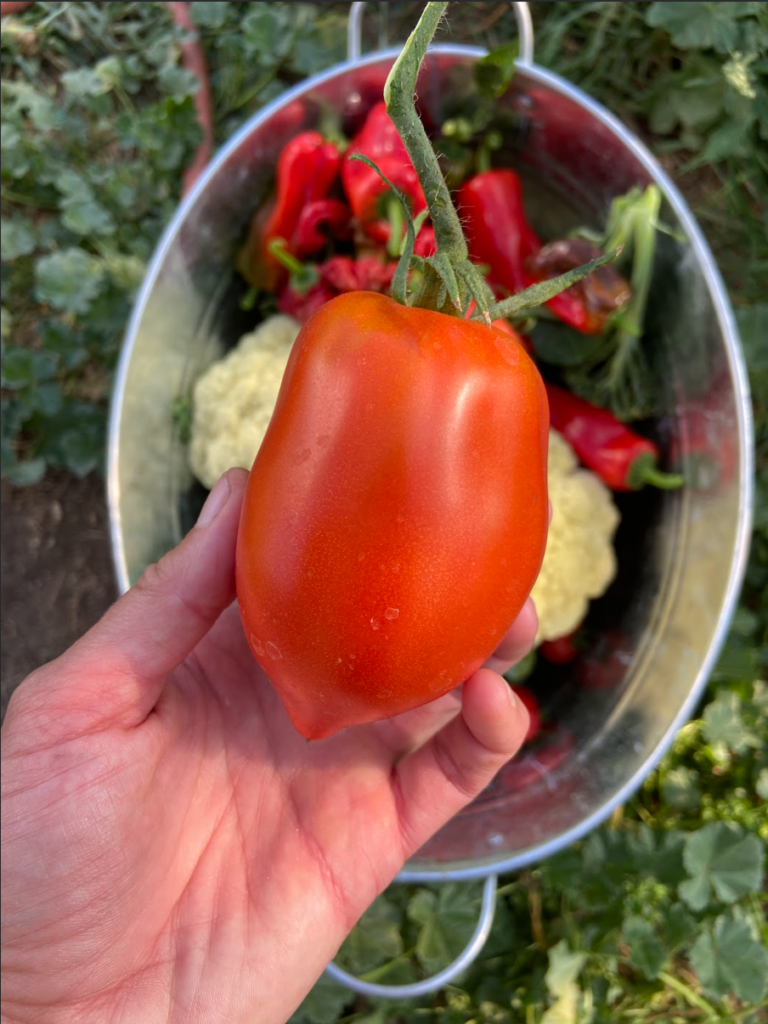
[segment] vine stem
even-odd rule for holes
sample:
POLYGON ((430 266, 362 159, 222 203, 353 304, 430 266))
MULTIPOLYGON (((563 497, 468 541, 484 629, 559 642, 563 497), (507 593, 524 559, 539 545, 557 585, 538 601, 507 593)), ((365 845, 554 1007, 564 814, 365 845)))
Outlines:
MULTIPOLYGON (((423 260, 423 281, 418 295, 411 304, 455 316, 464 316, 469 298, 478 306, 474 319, 482 319, 490 326, 493 319, 519 312, 545 302, 615 257, 615 252, 551 280, 538 284, 498 304, 479 270, 471 261, 460 221, 436 155, 416 108, 415 95, 419 71, 435 32, 448 6, 448 2, 427 2, 416 27, 393 65, 384 87, 386 109, 400 136, 419 179, 435 232, 436 254, 423 260)), ((398 272, 405 279, 412 259, 411 254, 404 254, 398 272)), ((411 303, 407 295, 403 292, 407 305, 411 303)))
POLYGON ((460 222, 434 150, 416 110, 414 99, 419 69, 439 23, 448 5, 446 2, 429 2, 412 34, 392 67, 384 88, 384 98, 388 113, 397 128, 419 178, 429 210, 435 232, 437 248, 453 261, 467 259, 468 251, 460 222))

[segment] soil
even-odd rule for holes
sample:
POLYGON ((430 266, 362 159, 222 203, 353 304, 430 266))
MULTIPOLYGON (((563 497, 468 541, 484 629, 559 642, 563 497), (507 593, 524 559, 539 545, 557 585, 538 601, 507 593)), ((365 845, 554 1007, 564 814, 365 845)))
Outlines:
POLYGON ((97 621, 116 596, 103 480, 93 474, 81 481, 66 473, 51 471, 41 483, 27 488, 14 488, 3 479, 1 491, 2 520, 0 549, 2 618, 1 623, 1 706, 3 716, 11 693, 29 672, 59 655, 97 621))

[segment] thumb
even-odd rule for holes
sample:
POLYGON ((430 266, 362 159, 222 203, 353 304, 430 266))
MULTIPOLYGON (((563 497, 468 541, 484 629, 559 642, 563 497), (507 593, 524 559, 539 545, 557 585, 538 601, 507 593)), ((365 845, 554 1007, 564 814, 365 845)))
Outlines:
POLYGON ((235 555, 238 524, 247 478, 245 470, 231 470, 220 479, 208 497, 195 527, 177 547, 147 569, 137 583, 67 652, 35 674, 35 685, 53 688, 56 704, 72 726, 72 714, 76 715, 88 729, 108 724, 136 725, 143 721, 156 703, 168 675, 206 635, 223 610, 231 604, 235 596, 235 555))

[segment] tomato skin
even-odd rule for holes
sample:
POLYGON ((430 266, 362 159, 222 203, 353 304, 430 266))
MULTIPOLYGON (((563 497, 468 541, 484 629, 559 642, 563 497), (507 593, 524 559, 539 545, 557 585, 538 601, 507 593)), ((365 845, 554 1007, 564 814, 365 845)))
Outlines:
POLYGON ((519 344, 495 328, 401 305, 380 294, 355 291, 330 300, 304 326, 292 350, 271 423, 255 461, 246 492, 237 545, 237 592, 245 632, 255 657, 277 689, 298 731, 307 738, 323 738, 347 726, 386 718, 436 699, 469 677, 490 655, 520 610, 538 575, 546 544, 548 410, 545 390, 536 368, 519 344))

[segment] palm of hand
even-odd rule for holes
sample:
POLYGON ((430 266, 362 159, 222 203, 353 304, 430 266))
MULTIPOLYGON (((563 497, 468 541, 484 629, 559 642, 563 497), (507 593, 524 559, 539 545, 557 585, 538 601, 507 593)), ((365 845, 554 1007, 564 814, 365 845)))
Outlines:
MULTIPOLYGON (((149 711, 134 720, 99 721, 72 702, 68 674, 83 671, 77 657, 64 666, 60 688, 45 677, 12 707, 6 723, 3 852, 5 1004, 10 1020, 87 1021, 285 1020, 301 999, 361 913, 416 848, 490 779, 526 727, 518 718, 496 753, 478 741, 460 716, 456 695, 388 722, 347 731, 320 743, 307 743, 292 726, 280 702, 248 652, 235 606, 231 606, 179 667, 168 675, 149 711)), ((482 672, 465 687, 465 703, 497 703, 491 673, 482 672)), ((110 673, 92 686, 109 687, 110 673)))

